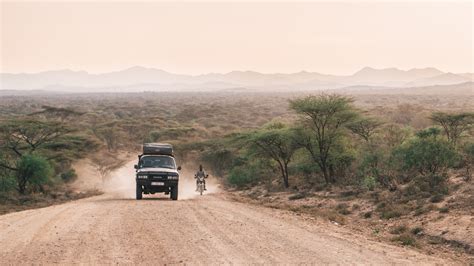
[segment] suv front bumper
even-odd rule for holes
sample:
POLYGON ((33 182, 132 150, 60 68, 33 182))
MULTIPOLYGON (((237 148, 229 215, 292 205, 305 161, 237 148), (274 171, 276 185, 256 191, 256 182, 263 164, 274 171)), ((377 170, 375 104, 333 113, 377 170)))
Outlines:
POLYGON ((178 185, 178 180, 169 180, 149 179, 136 179, 136 183, 138 186, 142 186, 144 194, 150 193, 161 192, 170 192, 173 187, 177 187, 178 185))

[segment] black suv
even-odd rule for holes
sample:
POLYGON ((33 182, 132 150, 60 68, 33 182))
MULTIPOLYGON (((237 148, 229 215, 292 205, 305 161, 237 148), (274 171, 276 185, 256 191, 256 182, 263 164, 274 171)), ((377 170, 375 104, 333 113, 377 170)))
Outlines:
POLYGON ((138 156, 139 158, 138 163, 135 167, 136 171, 136 200, 142 199, 142 194, 152 194, 160 192, 164 192, 166 194, 170 194, 170 198, 173 200, 178 200, 178 187, 179 175, 178 170, 181 170, 181 167, 176 167, 176 163, 173 154, 173 149, 170 144, 160 143, 146 143, 143 147, 143 154, 138 156))

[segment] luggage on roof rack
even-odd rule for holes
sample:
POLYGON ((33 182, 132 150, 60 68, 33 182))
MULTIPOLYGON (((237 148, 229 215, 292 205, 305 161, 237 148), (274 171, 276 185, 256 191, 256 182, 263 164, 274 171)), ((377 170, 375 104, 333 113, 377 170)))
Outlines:
POLYGON ((166 155, 173 156, 173 148, 171 144, 165 143, 146 143, 144 144, 143 145, 143 154, 146 155, 166 155))

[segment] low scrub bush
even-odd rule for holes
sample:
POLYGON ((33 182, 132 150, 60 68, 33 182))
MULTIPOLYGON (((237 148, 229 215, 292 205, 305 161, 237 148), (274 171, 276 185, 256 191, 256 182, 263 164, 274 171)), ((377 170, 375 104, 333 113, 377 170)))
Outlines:
POLYGON ((446 206, 444 207, 439 208, 439 212, 442 213, 448 213, 449 212, 449 208, 446 206))
POLYGON ((410 232, 414 235, 418 235, 422 233, 424 231, 422 227, 415 227, 411 229, 410 232))
POLYGON ((416 246, 417 244, 416 239, 412 236, 408 234, 404 234, 397 236, 393 238, 392 237, 392 241, 397 242, 405 246, 416 246))
POLYGON ((380 217, 387 220, 389 219, 401 217, 403 215, 403 211, 402 208, 397 206, 397 207, 390 205, 380 210, 380 217))
POLYGON ((77 177, 77 175, 74 169, 70 169, 60 175, 61 179, 65 182, 70 182, 76 179, 77 177))
POLYGON ((351 214, 351 211, 348 209, 340 209, 338 212, 343 215, 347 215, 351 214))
POLYGON ((401 226, 397 226, 391 229, 390 232, 391 234, 395 234, 398 235, 404 233, 408 230, 408 227, 405 225, 399 225, 401 226))
POLYGON ((290 200, 296 200, 305 198, 307 195, 303 193, 298 193, 291 195, 287 198, 290 200))
POLYGON ((428 243, 433 245, 437 245, 442 244, 446 241, 445 240, 443 237, 439 236, 429 236, 428 239, 428 243))
POLYGON ((337 212, 343 215, 347 215, 351 214, 351 211, 349 209, 349 205, 345 203, 341 203, 336 206, 336 210, 339 211, 337 212))
POLYGON ((430 198, 430 202, 434 203, 438 203, 443 201, 445 196, 441 194, 437 194, 435 195, 430 198))

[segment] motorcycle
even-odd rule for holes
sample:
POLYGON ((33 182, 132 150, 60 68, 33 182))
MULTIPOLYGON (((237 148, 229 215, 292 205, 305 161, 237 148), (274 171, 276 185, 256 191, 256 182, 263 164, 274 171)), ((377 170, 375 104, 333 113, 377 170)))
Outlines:
POLYGON ((204 179, 208 177, 208 175, 204 176, 206 177, 202 176, 198 177, 196 175, 197 183, 197 191, 201 194, 199 195, 203 195, 204 189, 204 179))

